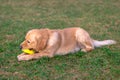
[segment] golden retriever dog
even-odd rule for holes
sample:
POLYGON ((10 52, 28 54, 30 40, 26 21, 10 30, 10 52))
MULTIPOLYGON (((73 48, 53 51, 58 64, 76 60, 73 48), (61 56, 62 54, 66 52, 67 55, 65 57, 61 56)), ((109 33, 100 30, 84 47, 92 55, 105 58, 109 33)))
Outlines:
POLYGON ((74 28, 68 28, 55 30, 47 29, 35 29, 28 31, 28 33, 26 35, 25 40, 21 43, 20 47, 22 48, 20 49, 28 49, 32 50, 31 49, 35 51, 35 54, 30 55, 23 53, 17 56, 19 62, 20 61, 25 60, 38 59, 42 57, 52 57, 56 55, 65 55, 69 53, 75 53, 75 52, 80 50, 84 52, 88 52, 91 51, 97 47, 101 47, 101 46, 114 44, 117 43, 113 40, 109 40, 99 41, 92 39, 88 33, 88 32, 81 28, 77 27, 72 27, 74 28))

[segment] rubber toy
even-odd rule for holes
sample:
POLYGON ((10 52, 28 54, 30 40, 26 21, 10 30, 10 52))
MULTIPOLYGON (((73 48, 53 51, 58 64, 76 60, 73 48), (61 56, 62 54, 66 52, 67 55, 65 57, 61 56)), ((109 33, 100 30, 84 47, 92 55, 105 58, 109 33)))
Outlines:
POLYGON ((34 50, 24 49, 22 51, 27 54, 34 54, 35 53, 34 50))

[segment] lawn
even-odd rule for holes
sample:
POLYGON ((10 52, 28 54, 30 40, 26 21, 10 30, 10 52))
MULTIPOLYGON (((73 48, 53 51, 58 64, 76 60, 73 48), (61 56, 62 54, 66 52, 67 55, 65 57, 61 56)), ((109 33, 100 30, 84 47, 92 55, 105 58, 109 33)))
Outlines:
POLYGON ((0 80, 120 80, 120 0, 0 0, 0 80), (39 28, 62 29, 67 27, 81 27, 87 30, 94 39, 100 40, 109 39, 113 39, 117 41, 117 44, 109 46, 105 46, 101 48, 98 48, 88 53, 78 52, 75 53, 77 54, 71 54, 63 56, 56 56, 52 58, 47 58, 47 57, 36 60, 17 62, 17 56, 22 52, 19 48, 19 44, 24 40, 24 37, 27 31, 34 28, 39 28))

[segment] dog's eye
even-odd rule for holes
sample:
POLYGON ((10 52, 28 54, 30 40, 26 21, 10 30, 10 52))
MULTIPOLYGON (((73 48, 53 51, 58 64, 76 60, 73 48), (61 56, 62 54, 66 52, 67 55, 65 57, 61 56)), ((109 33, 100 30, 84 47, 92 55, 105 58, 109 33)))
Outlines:
POLYGON ((31 42, 27 40, 27 43, 29 43, 31 42))

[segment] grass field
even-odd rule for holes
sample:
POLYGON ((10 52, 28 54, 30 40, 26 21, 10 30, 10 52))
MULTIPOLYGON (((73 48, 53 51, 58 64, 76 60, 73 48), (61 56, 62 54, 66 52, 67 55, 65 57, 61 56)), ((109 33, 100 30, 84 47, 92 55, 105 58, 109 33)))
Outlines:
POLYGON ((120 0, 0 0, 0 80, 120 80, 120 0), (58 29, 58 28, 62 29, 68 27, 81 27, 87 30, 94 39, 102 40, 107 39, 113 39, 117 41, 117 44, 109 46, 105 46, 101 48, 97 48, 97 49, 93 51, 88 53, 78 52, 75 54, 71 54, 63 56, 56 56, 53 58, 42 58, 37 60, 27 61, 18 62, 16 56, 22 52, 19 49, 19 45, 24 39, 24 37, 27 31, 34 28, 43 28, 58 29))

